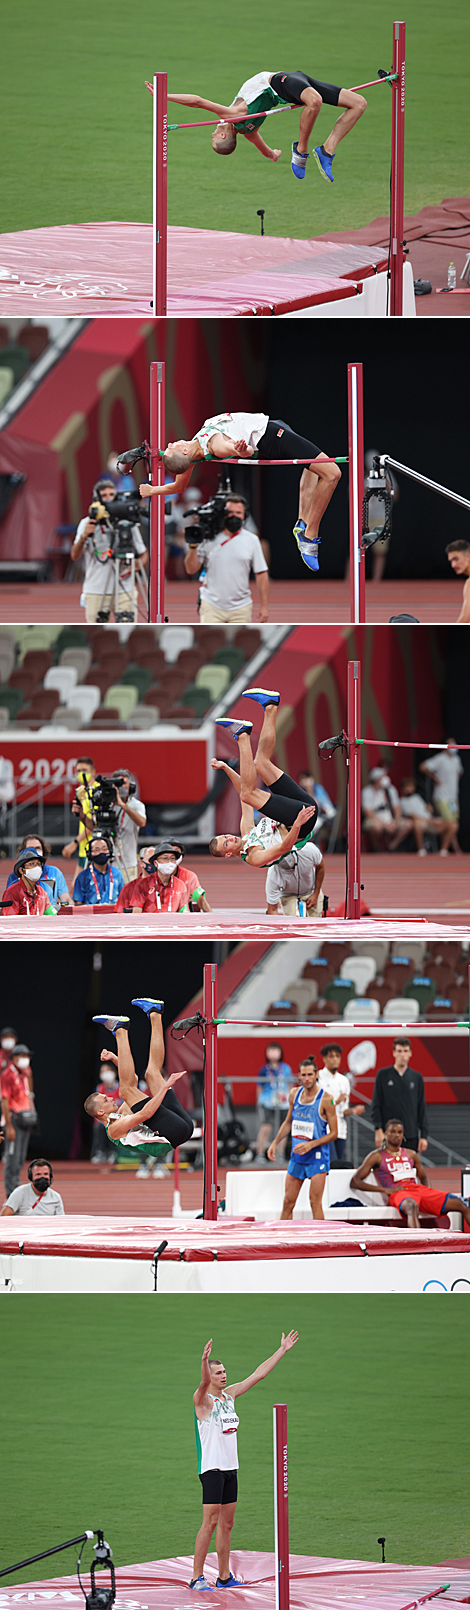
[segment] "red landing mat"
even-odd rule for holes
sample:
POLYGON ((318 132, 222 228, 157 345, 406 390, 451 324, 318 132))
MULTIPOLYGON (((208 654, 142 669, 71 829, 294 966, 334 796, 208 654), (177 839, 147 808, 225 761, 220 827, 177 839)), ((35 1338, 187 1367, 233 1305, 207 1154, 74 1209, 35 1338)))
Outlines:
MULTIPOLYGON (((418 1566, 304 1556, 290 1554, 290 1610, 355 1610, 359 1605, 367 1610, 410 1610, 448 1583, 448 1591, 437 1598, 436 1603, 454 1607, 470 1602, 470 1560, 443 1561, 431 1566, 418 1566)), ((196 1596, 188 1587, 192 1570, 192 1556, 173 1558, 117 1568, 116 1572, 117 1610, 176 1610, 190 1610, 196 1596)), ((269 1610, 275 1605, 275 1563, 273 1554, 234 1550, 231 1554, 231 1570, 244 1578, 244 1587, 236 1590, 236 1601, 248 1610, 269 1610)), ((31 1581, 23 1585, 2 1583, 1 1605, 38 1602, 47 1610, 56 1610, 57 1603, 84 1604, 75 1574, 67 1577, 31 1581)), ((233 1590, 216 1589, 217 1563, 215 1553, 209 1553, 206 1563, 207 1578, 214 1590, 209 1601, 214 1610, 219 1606, 226 1607, 233 1598, 233 1590)), ((89 1578, 84 1572, 84 1588, 89 1593, 89 1578)), ((434 1602, 432 1596, 429 1600, 431 1610, 434 1602)))
POLYGON ((392 917, 388 919, 364 917, 358 922, 330 918, 316 921, 278 916, 266 918, 262 911, 243 912, 238 909, 188 915, 160 913, 151 914, 135 913, 126 917, 114 914, 110 908, 92 907, 42 919, 23 916, 6 917, 0 923, 0 942, 24 941, 30 939, 64 940, 127 939, 202 939, 211 940, 228 937, 237 942, 248 939, 275 941, 286 939, 354 940, 371 939, 401 940, 424 939, 428 943, 434 940, 462 939, 463 928, 468 926, 468 913, 463 914, 460 923, 427 921, 423 918, 392 917))
POLYGON ((169 1243, 162 1256, 165 1261, 204 1262, 227 1262, 275 1259, 418 1255, 432 1252, 459 1253, 467 1250, 462 1235, 436 1229, 409 1231, 401 1227, 363 1226, 330 1222, 294 1223, 275 1221, 256 1224, 250 1220, 220 1219, 216 1222, 155 1219, 117 1222, 115 1218, 72 1216, 62 1219, 43 1218, 38 1221, 27 1215, 12 1225, 10 1215, 0 1227, 0 1254, 17 1254, 20 1244, 25 1255, 33 1255, 149 1260, 163 1238, 169 1243))
MULTIPOLYGON (((383 248, 345 243, 257 236, 173 227, 168 230, 168 315, 225 317, 280 314, 303 306, 357 296, 357 285, 385 264, 383 248)), ((20 316, 38 313, 38 302, 49 314, 98 316, 151 313, 152 281, 152 225, 122 222, 96 223, 21 231, 0 236, 0 312, 20 316)))

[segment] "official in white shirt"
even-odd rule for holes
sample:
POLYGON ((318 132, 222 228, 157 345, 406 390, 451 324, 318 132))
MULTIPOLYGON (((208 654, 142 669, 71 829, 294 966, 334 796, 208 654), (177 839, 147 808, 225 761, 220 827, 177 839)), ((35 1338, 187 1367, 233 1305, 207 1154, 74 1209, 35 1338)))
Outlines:
POLYGON ((40 1158, 32 1161, 28 1169, 28 1183, 15 1188, 1 1209, 1 1216, 16 1215, 31 1215, 33 1211, 37 1215, 64 1216, 64 1206, 60 1194, 51 1188, 53 1173, 50 1163, 46 1159, 40 1158))

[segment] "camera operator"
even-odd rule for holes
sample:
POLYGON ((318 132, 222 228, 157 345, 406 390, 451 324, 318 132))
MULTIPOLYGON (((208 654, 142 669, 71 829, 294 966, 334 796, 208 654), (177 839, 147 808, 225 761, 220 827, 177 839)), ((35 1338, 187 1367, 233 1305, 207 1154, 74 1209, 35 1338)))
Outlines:
POLYGON ((75 795, 71 807, 71 813, 79 818, 77 837, 65 845, 62 850, 63 857, 70 859, 78 853, 78 871, 84 870, 87 865, 87 848, 90 842, 93 824, 93 793, 97 787, 96 774, 92 757, 88 756, 78 757, 75 765, 76 783, 75 795))
POLYGON ((80 905, 115 904, 124 885, 124 878, 118 867, 111 864, 113 860, 113 845, 109 837, 101 833, 94 833, 87 849, 87 866, 85 870, 78 873, 74 887, 74 903, 80 905))
POLYGON ((268 620, 269 575, 259 538, 244 525, 247 503, 243 497, 227 492, 224 498, 220 515, 220 529, 213 535, 205 535, 204 509, 197 511, 197 523, 186 530, 189 549, 184 562, 187 575, 196 575, 203 565, 206 573, 201 592, 200 624, 251 622, 253 605, 249 584, 251 569, 253 569, 259 596, 259 609, 257 619, 263 622, 268 620), (201 533, 200 540, 196 537, 199 529, 201 533))
MULTIPOLYGON (((71 551, 71 559, 76 562, 83 557, 85 574, 82 596, 88 623, 105 622, 109 620, 111 611, 114 607, 115 581, 115 561, 112 557, 113 534, 116 529, 107 515, 107 510, 117 497, 116 488, 113 481, 104 477, 97 481, 93 489, 93 498, 87 518, 80 520, 71 551)), ((137 619, 137 587, 131 588, 131 564, 121 560, 119 567, 119 581, 125 585, 119 588, 117 603, 117 615, 124 615, 128 619, 137 619)), ((136 566, 142 573, 148 565, 148 553, 138 524, 134 524, 129 532, 136 557, 136 566)), ((133 513, 138 494, 131 498, 129 514, 133 513)), ((119 506, 122 501, 122 494, 118 499, 119 506)))
POLYGON ((120 815, 117 827, 117 836, 119 840, 119 851, 124 870, 125 883, 137 878, 138 843, 139 831, 146 826, 146 812, 144 804, 137 798, 135 781, 128 769, 122 768, 113 774, 111 781, 116 785, 114 789, 116 802, 120 809, 120 815))

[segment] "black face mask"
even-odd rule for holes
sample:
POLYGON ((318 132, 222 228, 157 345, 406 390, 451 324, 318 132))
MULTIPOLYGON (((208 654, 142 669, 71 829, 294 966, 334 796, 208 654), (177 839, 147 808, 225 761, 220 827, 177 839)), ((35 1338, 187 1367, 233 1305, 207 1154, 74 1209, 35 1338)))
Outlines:
POLYGON ((92 866, 96 865, 100 869, 104 870, 108 863, 109 857, 104 853, 91 857, 91 864, 92 866))
POLYGON ((243 517, 229 514, 225 516, 225 527, 230 533, 235 534, 241 529, 243 522, 243 517))
POLYGON ((35 1190, 41 1193, 45 1192, 49 1187, 49 1178, 45 1176, 41 1176, 34 1179, 33 1184, 35 1190))

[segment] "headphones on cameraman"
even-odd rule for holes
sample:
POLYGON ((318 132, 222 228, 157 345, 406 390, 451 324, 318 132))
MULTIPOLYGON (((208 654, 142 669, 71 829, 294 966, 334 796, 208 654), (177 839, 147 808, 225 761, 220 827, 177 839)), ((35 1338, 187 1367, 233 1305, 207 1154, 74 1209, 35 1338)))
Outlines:
POLYGON ((53 1177, 53 1172, 50 1163, 45 1159, 34 1159, 30 1162, 27 1173, 28 1179, 32 1184, 32 1171, 35 1166, 44 1166, 48 1168, 49 1172, 49 1185, 51 1185, 53 1177))

